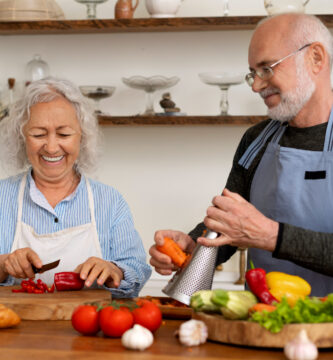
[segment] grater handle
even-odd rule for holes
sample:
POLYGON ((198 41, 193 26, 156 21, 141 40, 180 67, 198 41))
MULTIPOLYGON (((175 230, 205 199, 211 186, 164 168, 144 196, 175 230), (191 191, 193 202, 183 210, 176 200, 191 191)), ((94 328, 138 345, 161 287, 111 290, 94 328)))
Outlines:
POLYGON ((209 230, 208 230, 205 236, 205 238, 210 239, 216 239, 219 235, 219 234, 213 231, 209 230))

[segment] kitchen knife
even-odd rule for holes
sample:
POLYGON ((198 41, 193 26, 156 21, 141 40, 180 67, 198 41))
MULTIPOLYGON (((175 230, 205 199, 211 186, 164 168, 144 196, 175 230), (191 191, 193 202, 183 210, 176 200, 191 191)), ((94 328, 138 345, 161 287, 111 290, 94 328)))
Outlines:
POLYGON ((34 272, 35 273, 44 273, 44 272, 52 269, 57 267, 59 265, 60 261, 60 259, 58 260, 44 265, 40 268, 39 269, 37 268, 33 265, 31 265, 34 272))

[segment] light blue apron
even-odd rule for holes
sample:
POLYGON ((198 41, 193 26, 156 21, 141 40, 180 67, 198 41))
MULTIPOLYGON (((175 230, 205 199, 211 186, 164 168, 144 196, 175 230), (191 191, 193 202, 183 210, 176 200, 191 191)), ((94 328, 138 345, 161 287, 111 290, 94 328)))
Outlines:
MULTIPOLYGON (((250 146, 239 161, 240 165, 247 168, 271 135, 274 134, 270 141, 254 175, 250 192, 250 202, 266 216, 276 221, 319 232, 333 233, 333 109, 330 115, 327 127, 323 152, 319 151, 311 151, 282 147, 278 144, 288 124, 282 124, 276 121, 271 121, 258 137, 250 146)), ((248 252, 256 267, 264 268, 266 272, 279 271, 300 276, 305 279, 311 284, 312 289, 311 296, 324 296, 333 291, 333 278, 304 268, 286 260, 273 259, 271 252, 252 248, 248 252)))

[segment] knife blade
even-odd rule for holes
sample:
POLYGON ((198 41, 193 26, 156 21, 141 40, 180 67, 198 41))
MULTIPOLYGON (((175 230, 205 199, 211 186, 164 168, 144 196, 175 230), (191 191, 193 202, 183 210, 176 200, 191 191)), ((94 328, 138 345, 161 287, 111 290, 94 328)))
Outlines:
POLYGON ((44 273, 44 272, 52 269, 57 267, 59 265, 60 261, 60 259, 55 261, 44 265, 40 268, 39 269, 37 268, 33 265, 31 265, 34 272, 35 273, 44 273))

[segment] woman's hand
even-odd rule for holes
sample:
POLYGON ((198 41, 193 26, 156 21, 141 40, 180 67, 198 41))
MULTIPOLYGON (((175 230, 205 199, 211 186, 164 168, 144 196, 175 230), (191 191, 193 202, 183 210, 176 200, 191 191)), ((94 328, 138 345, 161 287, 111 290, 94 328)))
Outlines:
POLYGON ((35 273, 33 272, 32 265, 39 269, 42 265, 42 262, 36 252, 35 252, 30 248, 24 248, 18 249, 11 253, 10 254, 2 255, 0 259, 0 267, 3 279, 3 280, 9 275, 10 275, 16 278, 35 278, 35 273))
POLYGON ((97 284, 101 286, 104 284, 110 288, 117 288, 120 284, 121 280, 124 278, 123 271, 113 263, 96 257, 89 257, 84 263, 79 265, 74 271, 80 273, 81 279, 85 280, 85 286, 90 287, 97 278, 97 284))
POLYGON ((207 215, 204 220, 205 225, 212 230, 222 235, 213 240, 207 239, 202 237, 198 238, 197 242, 206 246, 219 246, 227 244, 243 248, 250 247, 258 248, 270 251, 275 250, 279 226, 277 222, 270 219, 265 216, 252 205, 239 195, 224 188, 222 196, 217 196, 212 200, 213 205, 207 209, 207 215))
POLYGON ((157 250, 156 245, 163 245, 164 241, 164 237, 172 238, 176 242, 177 242, 181 249, 188 253, 192 252, 195 246, 195 243, 190 236, 184 233, 179 231, 169 230, 160 230, 155 233, 154 240, 156 244, 152 246, 149 250, 149 254, 151 255, 150 264, 154 267, 156 271, 162 275, 170 275, 174 271, 178 269, 172 262, 170 257, 164 254, 157 250))

